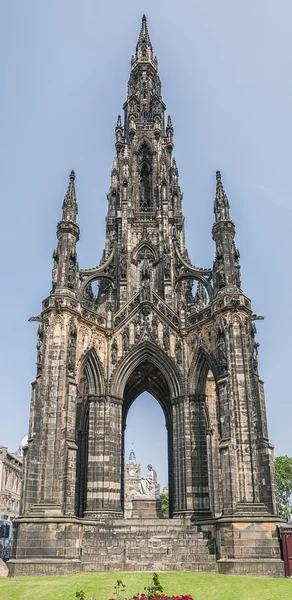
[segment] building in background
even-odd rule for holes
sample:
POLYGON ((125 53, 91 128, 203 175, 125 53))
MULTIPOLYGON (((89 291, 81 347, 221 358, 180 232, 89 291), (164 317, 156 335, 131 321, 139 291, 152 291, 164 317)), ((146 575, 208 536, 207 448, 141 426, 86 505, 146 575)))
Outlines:
POLYGON ((132 448, 129 457, 129 462, 125 465, 124 488, 124 514, 125 518, 130 518, 132 515, 132 499, 138 494, 140 479, 141 481, 141 465, 137 463, 135 454, 132 448))
POLYGON ((12 520, 18 516, 20 507, 20 499, 22 479, 22 467, 23 461, 21 453, 9 452, 6 447, 0 447, 0 520, 12 520))

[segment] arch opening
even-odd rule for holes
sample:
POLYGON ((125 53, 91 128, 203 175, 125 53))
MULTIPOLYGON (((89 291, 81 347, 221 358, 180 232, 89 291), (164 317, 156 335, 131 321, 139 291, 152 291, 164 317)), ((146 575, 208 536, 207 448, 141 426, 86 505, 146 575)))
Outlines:
POLYGON ((198 514, 206 514, 216 518, 222 515, 222 497, 220 453, 220 442, 221 438, 220 425, 220 407, 217 384, 218 368, 215 359, 209 355, 204 348, 200 347, 197 351, 190 371, 189 386, 194 394, 195 403, 193 403, 191 423, 192 453, 192 478, 194 482, 195 510, 198 514))
POLYGON ((173 460, 172 427, 170 396, 169 386, 163 374, 153 363, 146 359, 143 363, 137 366, 131 374, 124 390, 122 418, 122 463, 124 467, 122 471, 122 487, 121 494, 124 517, 131 517, 131 499, 136 495, 134 491, 138 489, 142 477, 146 477, 146 465, 150 464, 157 473, 161 493, 163 488, 168 488, 169 511, 168 516, 172 517, 172 482, 173 460), (135 443, 136 465, 142 462, 141 469, 128 461, 132 442, 135 443), (159 454, 155 457, 155 449, 159 454), (147 450, 149 454, 149 460, 147 456, 147 450), (133 484, 130 482, 133 477, 133 484), (131 497, 129 502, 129 493, 131 497))
POLYGON ((168 472, 167 431, 164 411, 153 395, 148 392, 143 392, 132 402, 127 414, 124 436, 125 459, 124 464, 124 495, 123 500, 124 518, 132 518, 132 499, 141 498, 143 491, 160 499, 160 494, 168 494, 168 472), (152 465, 152 472, 147 468, 152 465))

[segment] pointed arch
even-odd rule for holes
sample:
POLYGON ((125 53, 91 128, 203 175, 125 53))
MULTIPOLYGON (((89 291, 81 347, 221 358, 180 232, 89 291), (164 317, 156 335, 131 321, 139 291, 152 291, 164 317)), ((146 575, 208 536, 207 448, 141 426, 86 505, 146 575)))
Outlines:
POLYGON ((134 151, 135 154, 139 154, 141 151, 143 147, 143 145, 146 145, 148 149, 148 150, 152 155, 156 154, 156 151, 153 143, 151 139, 148 137, 144 135, 137 141, 137 144, 134 150, 134 151))
POLYGON ((133 250, 131 254, 132 260, 135 263, 137 263, 139 256, 140 252, 144 249, 149 251, 153 257, 153 260, 156 261, 158 260, 157 248, 155 248, 151 241, 147 240, 149 239, 142 238, 137 245, 133 250))
POLYGON ((187 383, 188 392, 192 394, 195 390, 195 392, 204 394, 205 392, 208 371, 211 370, 213 374, 215 381, 219 380, 218 379, 218 367, 217 362, 212 354, 210 354, 201 344, 195 351, 189 370, 188 374, 187 383))
POLYGON ((86 379, 88 388, 87 393, 90 395, 95 395, 99 396, 105 394, 105 380, 103 368, 99 358, 96 351, 94 346, 86 351, 80 361, 79 368, 79 375, 78 380, 80 381, 83 376, 86 379))
POLYGON ((111 395, 122 398, 128 381, 131 375, 139 366, 147 361, 155 366, 158 371, 162 374, 168 386, 170 398, 174 398, 183 394, 183 385, 180 373, 171 358, 152 341, 148 340, 137 345, 130 351, 126 355, 118 364, 113 374, 111 381, 111 395))

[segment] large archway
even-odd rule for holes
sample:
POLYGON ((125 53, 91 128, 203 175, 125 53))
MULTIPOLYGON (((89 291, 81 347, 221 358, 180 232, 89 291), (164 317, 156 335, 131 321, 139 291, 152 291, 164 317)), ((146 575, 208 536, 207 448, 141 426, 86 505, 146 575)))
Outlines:
MULTIPOLYGON (((160 404, 153 395, 148 392, 144 392, 137 397, 128 410, 124 435, 124 487, 123 502, 124 518, 133 518, 133 499, 143 500, 142 490, 145 479, 150 474, 149 465, 152 466, 150 478, 153 482, 153 488, 149 482, 149 494, 156 499, 162 500, 163 517, 168 517, 168 444, 165 414, 160 404)), ((158 509, 157 516, 161 516, 159 502, 154 506, 158 509)), ((146 485, 147 489, 149 480, 147 479, 146 485)))
MULTIPOLYGON (((158 402, 162 409, 164 416, 167 435, 168 478, 169 496, 169 516, 172 517, 173 509, 173 436, 172 410, 170 392, 169 388, 164 376, 154 363, 146 359, 138 365, 131 374, 125 386, 122 413, 122 428, 123 432, 122 441, 122 466, 125 462, 125 433, 128 414, 131 407, 136 399, 144 392, 149 392, 158 402)), ((124 510, 125 485, 124 474, 124 468, 122 474, 121 488, 122 506, 124 510)), ((151 438, 151 431, 148 436, 151 438)))

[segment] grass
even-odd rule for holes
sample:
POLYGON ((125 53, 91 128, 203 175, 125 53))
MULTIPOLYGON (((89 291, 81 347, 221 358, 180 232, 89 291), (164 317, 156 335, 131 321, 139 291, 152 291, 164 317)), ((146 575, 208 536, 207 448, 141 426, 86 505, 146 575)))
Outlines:
MULTIPOLYGON (((123 573, 115 572, 107 573, 86 573, 65 576, 30 578, 16 578, 0 580, 0 600, 75 600, 76 590, 84 590, 86 600, 93 597, 97 600, 107 600, 112 597, 115 583, 119 577, 126 585, 125 594, 129 597, 133 594, 143 590, 150 583, 152 574, 132 572, 123 573)), ((195 600, 292 600, 292 580, 284 579, 244 577, 185 572, 178 573, 163 573, 158 575, 166 593, 177 594, 191 593, 195 600)))

